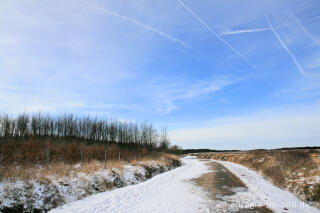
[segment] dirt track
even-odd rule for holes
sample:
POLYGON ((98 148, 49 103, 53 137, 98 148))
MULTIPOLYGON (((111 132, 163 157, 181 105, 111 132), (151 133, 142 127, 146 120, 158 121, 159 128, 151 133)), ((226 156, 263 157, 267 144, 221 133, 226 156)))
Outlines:
MULTIPOLYGON (((208 162, 209 167, 210 165, 211 172, 205 174, 198 178, 191 180, 199 186, 203 187, 207 193, 207 196, 213 201, 224 201, 224 197, 229 196, 236 194, 236 192, 243 191, 247 190, 247 188, 243 182, 237 177, 223 166, 221 164, 214 162, 208 162)), ((213 212, 221 212, 244 213, 271 213, 273 212, 264 206, 260 207, 248 208, 239 208, 235 210, 229 210, 226 208, 221 208, 221 206, 217 207, 213 206, 212 209, 213 212)), ((228 201, 226 205, 232 205, 235 203, 228 201)))

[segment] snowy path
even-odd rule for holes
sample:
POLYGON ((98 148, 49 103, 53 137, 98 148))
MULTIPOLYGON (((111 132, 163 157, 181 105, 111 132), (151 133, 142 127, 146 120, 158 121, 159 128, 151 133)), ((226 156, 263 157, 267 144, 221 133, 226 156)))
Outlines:
MULTIPOLYGON (((253 171, 252 171, 245 167, 238 164, 233 163, 224 161, 218 161, 214 160, 224 166, 230 171, 240 178, 248 188, 248 191, 243 194, 252 198, 255 203, 266 205, 270 209, 276 213, 320 213, 320 211, 310 206, 304 202, 300 200, 291 193, 287 191, 281 189, 275 186, 268 181, 262 176, 253 171)), ((239 198, 241 199, 241 194, 238 194, 239 198)))
MULTIPOLYGON (((282 190, 272 184, 266 180, 260 175, 240 165, 229 162, 221 161, 213 161, 222 164, 221 168, 216 167, 213 171, 206 163, 211 161, 202 161, 192 158, 184 158, 182 166, 173 170, 157 175, 151 179, 142 183, 121 188, 97 194, 86 198, 63 206, 51 211, 52 213, 69 212, 85 213, 102 212, 123 213, 128 212, 132 213, 137 212, 158 212, 193 213, 197 212, 201 213, 210 212, 220 213, 231 212, 252 212, 244 209, 254 206, 266 206, 276 213, 319 213, 320 211, 306 204, 287 191, 282 190), (218 191, 214 191, 216 198, 209 199, 210 190, 204 191, 202 188, 191 183, 190 179, 199 177, 210 172, 216 173, 211 177, 225 180, 223 181, 212 181, 213 187, 218 191), (227 186, 228 180, 234 174, 239 177, 248 188, 227 186), (225 194, 223 190, 231 190, 235 192, 231 195, 225 194), (226 168, 233 173, 231 176, 224 170, 226 168)), ((256 212, 265 212, 263 211, 253 211, 256 212)))
POLYGON ((207 172, 208 172, 208 167, 202 162, 196 159, 184 158, 182 160, 184 165, 180 167, 165 173, 157 175, 151 179, 142 183, 113 190, 97 194, 75 202, 60 207, 51 211, 52 213, 65 212, 86 212, 110 212, 114 213, 121 212, 128 212, 132 213, 137 212, 162 212, 181 212, 186 213, 203 212, 207 212, 206 207, 206 199, 201 189, 195 186, 188 181, 189 179, 198 177, 207 172))

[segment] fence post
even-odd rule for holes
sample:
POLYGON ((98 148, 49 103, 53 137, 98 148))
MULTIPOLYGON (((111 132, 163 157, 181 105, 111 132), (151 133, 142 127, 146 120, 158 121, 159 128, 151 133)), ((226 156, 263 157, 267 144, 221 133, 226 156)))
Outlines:
POLYGON ((106 147, 104 151, 105 151, 105 159, 104 168, 106 169, 107 156, 106 147))
POLYGON ((119 153, 119 162, 121 158, 121 156, 120 151, 119 153))
POLYGON ((83 152, 81 150, 80 157, 80 166, 82 170, 83 157, 83 152))
POLYGON ((140 160, 140 153, 139 151, 138 156, 139 162, 140 160))
POLYGON ((46 165, 48 169, 49 165, 49 159, 50 161, 49 156, 49 148, 46 148, 46 165))

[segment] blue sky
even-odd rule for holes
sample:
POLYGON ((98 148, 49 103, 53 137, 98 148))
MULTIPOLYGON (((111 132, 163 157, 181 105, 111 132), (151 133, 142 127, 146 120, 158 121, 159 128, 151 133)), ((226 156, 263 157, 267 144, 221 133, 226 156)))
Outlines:
POLYGON ((44 1, 34 0, 26 1, 4 0, 0 4, 0 110, 11 114, 40 111, 55 113, 72 112, 81 115, 87 114, 112 117, 134 121, 149 121, 160 127, 165 125, 169 129, 172 142, 186 148, 240 149, 269 148, 292 146, 319 146, 320 128, 320 2, 316 0, 311 1, 283 0, 256 1, 242 0, 204 0, 200 1, 184 0, 139 0, 125 1, 121 0, 103 1, 94 0, 44 1))

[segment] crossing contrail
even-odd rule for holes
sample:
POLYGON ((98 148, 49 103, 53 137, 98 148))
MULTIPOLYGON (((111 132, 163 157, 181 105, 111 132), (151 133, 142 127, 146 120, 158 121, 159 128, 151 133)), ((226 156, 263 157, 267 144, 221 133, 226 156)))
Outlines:
POLYGON ((185 4, 180 0, 177 0, 178 3, 184 8, 198 21, 213 35, 222 42, 228 47, 237 55, 243 59, 249 66, 258 71, 259 71, 257 67, 253 64, 243 55, 239 52, 233 47, 217 33, 207 24, 194 12, 185 4))
POLYGON ((265 14, 265 17, 270 28, 273 33, 279 42, 286 51, 291 57, 296 65, 298 69, 301 73, 303 75, 305 75, 305 71, 304 70, 298 61, 295 56, 286 45, 282 40, 279 35, 274 28, 268 17, 265 14))

